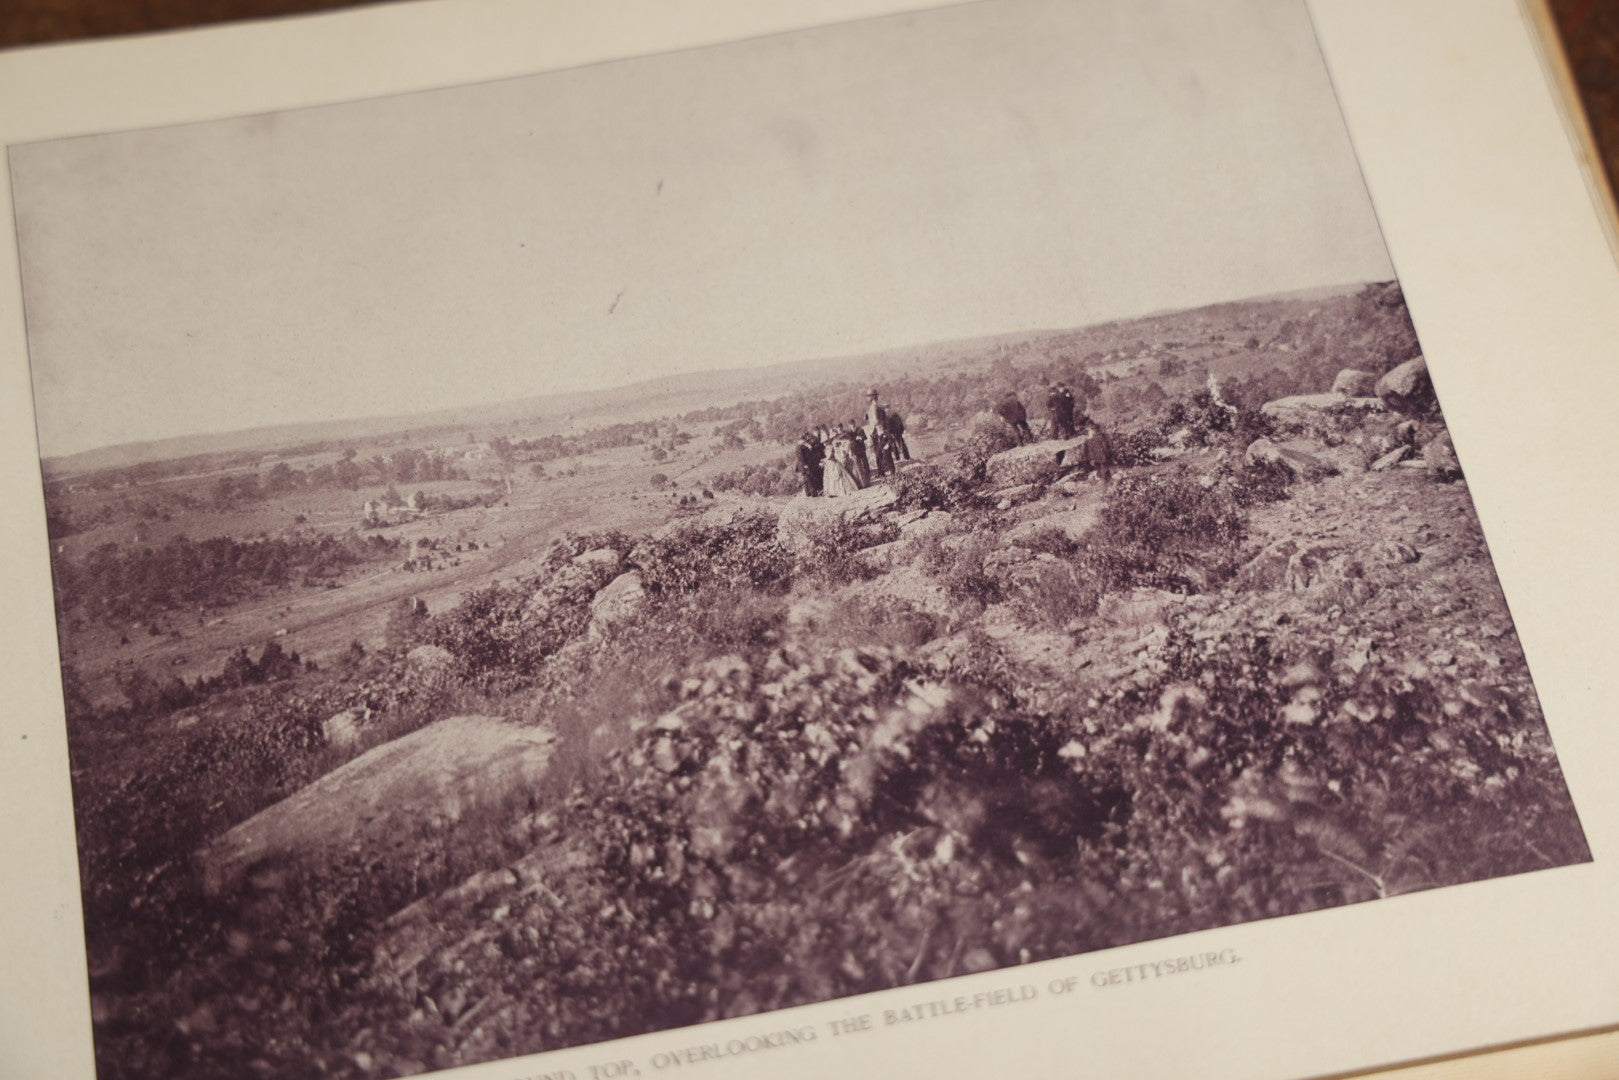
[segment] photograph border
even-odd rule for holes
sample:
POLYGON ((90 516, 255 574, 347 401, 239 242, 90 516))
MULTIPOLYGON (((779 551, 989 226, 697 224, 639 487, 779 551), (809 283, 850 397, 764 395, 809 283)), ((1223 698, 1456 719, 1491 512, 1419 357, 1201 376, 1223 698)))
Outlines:
MULTIPOLYGON (((1607 708, 1619 689, 1605 646, 1618 640, 1619 572, 1603 560, 1619 470, 1601 442, 1606 404, 1619 399, 1619 370, 1601 365, 1619 331, 1614 259, 1535 50, 1525 12, 1510 0, 1451 0, 1414 10, 1393 0, 1317 0, 1309 5, 1351 137, 1445 409, 1595 862, 1161 940, 1060 960, 437 1074, 498 1077, 587 1064, 962 994, 1075 978, 1084 995, 1044 995, 1036 1002, 703 1066, 703 1076, 815 1076, 856 1063, 864 1074, 980 1075, 1006 1066, 1057 1073, 1076 1060, 1110 1074, 1159 1069, 1212 1076, 1252 1074, 1257 1046, 1275 1075, 1298 1075, 1384 1064, 1613 1024, 1619 995, 1619 945, 1603 933, 1618 883, 1613 867, 1619 799, 1604 782, 1619 764, 1619 742, 1607 708), (1086 984, 1095 972, 1226 948, 1242 959, 1218 975, 1097 991, 1086 984), (1452 1000, 1465 986, 1467 1015, 1419 1004, 1452 1000), (1464 26, 1468 49, 1451 47, 1464 26)), ((583 0, 525 4, 458 0, 123 42, 39 49, 0 57, 0 144, 257 112, 492 79, 675 48, 938 5, 857 0, 705 4, 704 19, 645 0, 605 13, 583 0), (160 70, 170 74, 142 94, 132 90, 160 70)), ((0 485, 13 512, 0 528, 14 617, 0 631, 15 668, 7 686, 19 706, 0 722, 0 809, 14 824, 0 852, 22 887, 0 897, 7 953, 29 985, 7 984, 0 1005, 0 1041, 23 1075, 93 1075, 74 840, 40 485, 12 230, 2 230, 0 294, 0 485)))

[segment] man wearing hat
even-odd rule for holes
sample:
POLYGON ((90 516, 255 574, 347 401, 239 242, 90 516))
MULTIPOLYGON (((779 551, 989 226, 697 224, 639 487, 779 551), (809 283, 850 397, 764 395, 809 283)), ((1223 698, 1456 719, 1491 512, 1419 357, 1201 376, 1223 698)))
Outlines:
POLYGON ((866 429, 869 445, 875 460, 876 472, 879 476, 886 475, 894 470, 894 455, 887 410, 880 404, 878 391, 874 388, 868 392, 868 406, 866 418, 866 429))

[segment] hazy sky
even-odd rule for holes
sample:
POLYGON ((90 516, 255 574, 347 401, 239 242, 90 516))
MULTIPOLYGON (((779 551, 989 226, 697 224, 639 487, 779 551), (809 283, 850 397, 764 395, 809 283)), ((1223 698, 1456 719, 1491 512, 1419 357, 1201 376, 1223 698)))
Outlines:
POLYGON ((1393 276, 1302 3, 1297 0, 987 0, 982 3, 481 85, 280 114, 23 146, 10 151, 42 450, 49 456, 120 442, 278 423, 403 412, 624 383, 676 370, 735 367, 1024 329, 1051 328, 1285 290, 1393 276))

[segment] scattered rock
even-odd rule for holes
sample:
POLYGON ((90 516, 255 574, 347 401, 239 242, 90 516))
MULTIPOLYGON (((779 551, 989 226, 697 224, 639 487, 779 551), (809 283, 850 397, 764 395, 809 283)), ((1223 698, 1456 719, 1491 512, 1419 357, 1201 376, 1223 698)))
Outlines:
POLYGON ((1399 445, 1376 459, 1370 467, 1372 471, 1385 471, 1404 461, 1410 457, 1413 451, 1410 445, 1399 445))
POLYGON ((1043 493, 1043 484, 1026 484, 990 492, 989 497, 996 500, 997 509, 1004 510, 1039 499, 1043 493))
POLYGON ((1318 457, 1293 448, 1278 445, 1267 438, 1261 437, 1250 444, 1245 453, 1245 460, 1251 465, 1281 465, 1300 480, 1313 481, 1335 474, 1337 470, 1334 466, 1318 457))
POLYGON ((853 557, 861 564, 879 573, 884 573, 902 564, 902 558, 909 549, 909 545, 902 540, 877 545, 857 551, 853 557))
POLYGON ((1375 545, 1373 549, 1373 554, 1379 561, 1393 565, 1412 563, 1417 562, 1420 557, 1419 552, 1411 545, 1403 542, 1392 540, 1384 540, 1375 545))
POLYGON ((1245 591, 1268 591, 1280 587, 1287 579, 1289 563, 1292 557, 1299 549, 1297 542, 1291 539, 1284 539, 1270 544, 1239 570, 1234 581, 1236 588, 1245 591))
POLYGON ((1450 434, 1446 430, 1422 447, 1422 458, 1425 464, 1442 479, 1451 480, 1458 478, 1462 475, 1460 463, 1455 453, 1450 434))
POLYGON ((1425 360, 1421 356, 1399 365, 1384 375, 1377 381, 1375 392, 1386 407, 1394 411, 1409 415, 1431 413, 1437 408, 1437 402, 1425 360))
POLYGON ((1172 605, 1183 601, 1182 597, 1163 591, 1151 589, 1136 589, 1125 592, 1112 593, 1103 597, 1098 608, 1098 616, 1113 623, 1130 626, 1158 625, 1164 621, 1172 605))
POLYGON ((1374 396, 1377 378, 1372 372, 1356 369, 1343 369, 1336 375, 1331 388, 1333 393, 1349 397, 1365 398, 1374 396))

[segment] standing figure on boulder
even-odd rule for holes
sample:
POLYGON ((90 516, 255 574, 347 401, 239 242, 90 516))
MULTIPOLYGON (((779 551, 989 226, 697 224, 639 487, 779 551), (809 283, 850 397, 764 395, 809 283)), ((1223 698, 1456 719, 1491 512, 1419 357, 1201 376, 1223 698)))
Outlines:
POLYGON ((857 420, 851 420, 846 430, 848 435, 853 453, 853 462, 856 478, 862 487, 870 486, 871 478, 871 468, 867 450, 867 441, 865 433, 857 420))
POLYGON ((1027 420, 1027 411, 1014 391, 1009 390, 995 407, 996 414, 1012 428, 1018 444, 1027 444, 1036 441, 1027 420))
POLYGON ((1076 436, 1075 417, 1075 400, 1073 392, 1062 382, 1048 387, 1046 406, 1048 410, 1051 438, 1072 439, 1076 436))
POLYGON ((871 389, 868 394, 868 402, 866 432, 875 462, 875 471, 878 476, 886 475, 894 470, 893 449, 888 429, 888 412, 879 402, 877 389, 871 389))
POLYGON ((806 431, 796 447, 797 469, 802 479, 805 495, 812 497, 821 495, 823 488, 823 468, 824 448, 819 438, 812 431, 806 431))
POLYGON ((896 461, 900 459, 911 460, 911 456, 905 438, 905 424, 902 416, 895 410, 887 409, 885 427, 889 438, 890 450, 896 461))
POLYGON ((1111 447, 1107 436, 1088 415, 1082 415, 1079 420, 1079 430, 1084 431, 1087 437, 1083 446, 1077 449, 1077 460, 1081 461, 1093 473, 1098 476, 1104 485, 1111 481, 1111 447))

